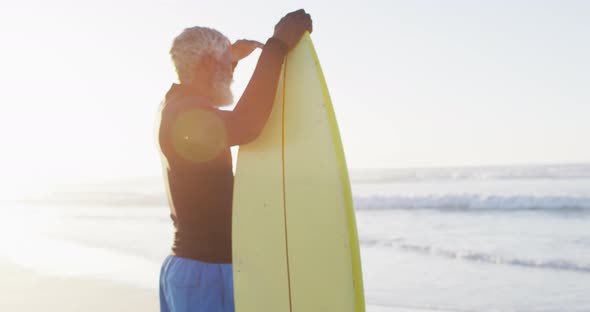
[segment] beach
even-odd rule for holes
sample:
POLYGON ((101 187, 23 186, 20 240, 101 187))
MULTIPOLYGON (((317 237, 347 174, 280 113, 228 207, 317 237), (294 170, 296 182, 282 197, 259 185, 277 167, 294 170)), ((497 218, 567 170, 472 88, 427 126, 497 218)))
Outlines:
MULTIPOLYGON (((41 274, 12 263, 0 261, 0 288, 0 310, 5 311, 33 312, 42 311, 77 312, 81 311, 90 312, 101 312, 105 311, 118 312, 138 311, 149 312, 160 312, 158 294, 155 288, 149 289, 127 285, 105 280, 89 278, 59 277, 41 274)), ((369 305, 366 311, 375 312, 444 312, 443 310, 423 309, 369 305)))
MULTIPOLYGON (((367 312, 421 312, 512 311, 535 312, 562 311, 590 311, 590 234, 590 165, 572 167, 472 168, 466 169, 369 171, 359 175, 352 174, 352 187, 358 228, 367 312)), ((137 183, 112 183, 71 187, 67 193, 28 203, 1 203, 0 227, 0 311, 158 311, 158 280, 161 263, 169 253, 173 238, 173 228, 160 180, 155 179, 137 183)))
POLYGON ((144 289, 116 283, 109 281, 87 278, 59 277, 41 274, 6 261, 0 261, 0 294, 0 310, 5 311, 17 311, 21 312, 44 311, 76 312, 83 311, 89 312, 118 311, 137 311, 154 312, 159 311, 158 294, 154 289, 144 289))

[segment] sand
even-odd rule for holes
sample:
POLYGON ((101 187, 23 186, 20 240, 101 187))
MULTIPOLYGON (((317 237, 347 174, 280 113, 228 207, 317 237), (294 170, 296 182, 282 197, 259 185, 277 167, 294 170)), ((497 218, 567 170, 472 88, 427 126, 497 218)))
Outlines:
POLYGON ((16 311, 23 312, 34 311, 63 312, 126 311, 135 311, 154 312, 159 311, 158 294, 156 290, 141 289, 108 281, 80 278, 46 276, 28 270, 11 263, 0 261, 0 311, 16 311))
MULTIPOLYGON (((110 281, 89 278, 59 277, 41 274, 0 259, 0 311, 35 312, 39 311, 50 312, 102 312, 107 311, 111 312, 126 311, 159 312, 159 300, 157 290, 134 287, 110 281)), ((367 304, 366 312, 442 312, 442 310, 420 308, 383 306, 367 304)))

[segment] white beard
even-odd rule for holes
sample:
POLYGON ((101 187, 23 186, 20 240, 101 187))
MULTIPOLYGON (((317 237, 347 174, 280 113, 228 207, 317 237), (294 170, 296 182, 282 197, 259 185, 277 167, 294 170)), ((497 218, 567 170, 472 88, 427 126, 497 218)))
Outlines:
POLYGON ((220 72, 216 72, 213 78, 211 89, 211 94, 213 103, 217 106, 221 107, 229 105, 233 103, 233 94, 231 90, 231 85, 233 82, 233 78, 229 75, 224 75, 220 72))

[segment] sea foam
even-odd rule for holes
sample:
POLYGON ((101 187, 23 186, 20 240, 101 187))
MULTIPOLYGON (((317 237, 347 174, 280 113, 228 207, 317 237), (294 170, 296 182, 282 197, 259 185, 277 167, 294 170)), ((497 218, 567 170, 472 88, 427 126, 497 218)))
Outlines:
POLYGON ((402 195, 386 196, 355 197, 354 202, 355 208, 360 210, 371 209, 383 210, 392 209, 428 209, 450 211, 480 211, 485 210, 506 211, 535 210, 555 212, 559 213, 576 212, 590 213, 590 197, 574 196, 532 196, 524 195, 506 196, 474 194, 447 194, 443 195, 405 196, 402 195))

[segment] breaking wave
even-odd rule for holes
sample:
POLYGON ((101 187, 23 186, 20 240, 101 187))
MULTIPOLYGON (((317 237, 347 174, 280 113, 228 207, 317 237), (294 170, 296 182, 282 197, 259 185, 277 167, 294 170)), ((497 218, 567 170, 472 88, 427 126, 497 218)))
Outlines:
POLYGON ((508 196, 470 194, 464 194, 456 195, 451 194, 445 195, 405 196, 388 196, 354 197, 355 208, 360 210, 367 209, 383 210, 396 209, 426 209, 452 211, 475 211, 490 210, 505 211, 536 210, 556 212, 590 212, 590 197, 562 196, 526 196, 524 195, 508 196))

